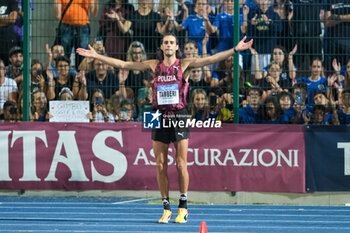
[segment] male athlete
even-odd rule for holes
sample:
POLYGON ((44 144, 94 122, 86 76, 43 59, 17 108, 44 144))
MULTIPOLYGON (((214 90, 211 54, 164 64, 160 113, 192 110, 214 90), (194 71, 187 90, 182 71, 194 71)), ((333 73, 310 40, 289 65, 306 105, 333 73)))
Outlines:
MULTIPOLYGON (((186 112, 186 97, 188 89, 188 76, 182 74, 194 68, 198 68, 221 61, 238 52, 250 48, 254 41, 245 42, 246 36, 233 48, 216 54, 212 56, 201 58, 190 58, 180 59, 181 54, 176 36, 168 34, 163 37, 160 48, 163 59, 159 60, 148 60, 141 62, 127 62, 98 54, 90 45, 88 50, 80 48, 76 50, 80 55, 100 60, 119 69, 137 70, 141 71, 150 70, 154 71, 153 98, 152 103, 155 110, 159 111, 166 120, 182 119, 186 112)), ((168 223, 172 216, 169 199, 169 185, 167 171, 168 165, 168 161, 167 157, 169 144, 173 141, 176 152, 175 158, 180 192, 180 197, 178 209, 178 215, 175 220, 176 223, 186 223, 188 215, 187 204, 187 194, 189 182, 189 177, 187 167, 187 155, 189 136, 189 130, 185 128, 173 128, 155 129, 152 132, 152 145, 156 159, 157 175, 158 184, 162 198, 164 209, 163 216, 159 219, 158 223, 168 223)))

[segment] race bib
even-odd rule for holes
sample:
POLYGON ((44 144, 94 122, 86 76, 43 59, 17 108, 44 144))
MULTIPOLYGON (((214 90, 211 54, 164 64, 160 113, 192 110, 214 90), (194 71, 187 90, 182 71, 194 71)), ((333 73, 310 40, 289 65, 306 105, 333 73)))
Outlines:
POLYGON ((158 105, 179 104, 179 88, 177 84, 170 84, 168 85, 161 85, 157 86, 157 99, 158 105))

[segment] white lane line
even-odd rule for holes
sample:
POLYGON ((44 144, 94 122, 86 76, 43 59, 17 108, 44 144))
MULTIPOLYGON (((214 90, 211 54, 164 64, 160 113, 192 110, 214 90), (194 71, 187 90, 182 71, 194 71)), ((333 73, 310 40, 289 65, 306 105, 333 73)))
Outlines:
MULTIPOLYGON (((42 217, 44 218, 36 217, 2 217, 1 220, 4 221, 37 221, 68 222, 78 222, 76 221, 85 222, 93 222, 91 221, 100 222, 119 222, 122 226, 124 221, 126 223, 129 222, 133 222, 152 221, 156 222, 153 217, 147 218, 80 218, 82 217, 74 218, 68 218, 42 217)), ((208 223, 213 222, 236 223, 240 222, 241 223, 271 223, 272 221, 275 223, 305 223, 309 224, 311 223, 328 224, 332 223, 333 224, 338 224, 349 225, 349 221, 343 220, 285 220, 281 220, 273 218, 258 220, 248 219, 226 219, 228 220, 222 219, 218 220, 204 219, 202 221, 206 221, 208 223)), ((201 221, 201 220, 192 219, 190 221, 201 221)))
MULTIPOLYGON (((350 215, 329 215, 325 214, 325 215, 302 214, 239 214, 227 213, 229 214, 221 213, 216 214, 204 213, 195 213, 191 212, 191 216, 223 216, 221 217, 230 216, 234 216, 232 217, 238 216, 247 217, 251 216, 258 217, 266 217, 264 216, 271 217, 275 216, 282 217, 310 217, 315 218, 313 217, 324 218, 350 218, 350 215)), ((34 212, 12 211, 0 212, 0 220, 2 215, 3 215, 7 218, 12 214, 21 215, 19 214, 26 215, 51 215, 49 214, 62 215, 96 215, 96 213, 90 212, 80 212, 79 209, 75 212, 64 212, 60 211, 42 212, 32 211, 34 212)), ((125 215, 125 213, 111 212, 98 212, 98 214, 105 215, 125 215)), ((138 211, 140 212, 129 212, 130 215, 146 215, 154 213, 152 212, 142 212, 138 211)))
MULTIPOLYGON (((350 229, 350 227, 343 227, 339 226, 335 227, 330 227, 324 226, 326 227, 318 226, 260 226, 254 226, 244 225, 246 226, 238 225, 231 225, 229 226, 215 226, 216 229, 220 230, 229 228, 229 229, 233 228, 242 230, 245 229, 318 229, 323 230, 327 229, 340 230, 350 229)), ((157 224, 153 225, 137 225, 137 228, 153 228, 153 233, 154 233, 154 230, 160 230, 164 228, 164 227, 157 224), (159 226, 159 227, 155 227, 155 226, 159 226)), ((178 228, 185 229, 194 228, 198 228, 197 226, 189 225, 180 225, 182 226, 178 226, 178 228)), ((90 231, 96 232, 96 230, 86 230, 80 229, 82 230, 69 230, 69 232, 92 232, 90 231)), ((27 231, 40 231, 51 232, 47 230, 30 230, 28 229, 28 225, 26 225, 28 230, 27 231)), ((134 225, 123 225, 123 230, 125 226, 126 227, 134 228, 136 226, 134 225)), ((117 225, 106 225, 106 227, 113 227, 117 228, 121 226, 117 225)), ((66 230, 63 230, 55 229, 54 233, 55 232, 66 232, 66 230)), ((66 227, 71 225, 62 224, 61 225, 57 225, 58 226, 66 227)), ((0 232, 6 232, 11 231, 11 230, 0 230, 0 232)), ((86 225, 85 225, 80 225, 80 227, 90 227, 86 225)), ((51 228, 56 225, 54 225, 49 225, 51 231, 52 230, 51 228)), ((103 230, 97 230, 100 232, 106 232, 103 230)), ((98 227, 103 227, 105 226, 98 225, 98 227)), ((12 230, 18 232, 20 230, 12 230)), ((32 225, 35 226, 42 226, 40 225, 32 225)), ((173 229, 173 226, 170 228, 168 229, 173 229)), ((106 231, 109 232, 114 232, 112 231, 106 231)), ((97 227, 95 226, 90 226, 92 227, 97 227)), ((73 227, 75 226, 70 226, 73 227)), ((136 231, 131 231, 134 232, 136 231)))
MULTIPOLYGON (((97 230, 99 231, 93 230, 56 230, 55 228, 54 232, 56 233, 65 232, 72 233, 73 232, 86 233, 100 233, 104 232, 111 233, 130 232, 135 233, 154 233, 154 231, 140 231, 130 230, 132 231, 126 230, 120 230, 116 231, 106 230, 108 231, 102 230, 97 230)), ((46 233, 48 232, 52 232, 52 229, 47 229, 49 230, 0 230, 0 232, 7 232, 5 233, 12 232, 42 232, 46 233)), ((176 232, 172 231, 172 233, 183 233, 183 231, 176 232)), ((225 232, 219 232, 215 232, 212 233, 227 233, 225 232)), ((240 232, 235 232, 238 233, 240 232)))
POLYGON ((115 202, 111 204, 120 204, 129 203, 142 201, 146 201, 157 200, 157 198, 145 198, 141 199, 137 199, 125 201, 115 202))

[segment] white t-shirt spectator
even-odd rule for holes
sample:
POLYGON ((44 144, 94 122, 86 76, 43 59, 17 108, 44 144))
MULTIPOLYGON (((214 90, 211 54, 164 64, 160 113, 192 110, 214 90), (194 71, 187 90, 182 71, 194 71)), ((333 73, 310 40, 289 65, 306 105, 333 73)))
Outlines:
POLYGON ((0 110, 3 109, 3 106, 5 102, 9 99, 9 93, 15 92, 19 92, 18 91, 17 83, 12 79, 5 77, 5 81, 4 82, 0 87, 0 110))

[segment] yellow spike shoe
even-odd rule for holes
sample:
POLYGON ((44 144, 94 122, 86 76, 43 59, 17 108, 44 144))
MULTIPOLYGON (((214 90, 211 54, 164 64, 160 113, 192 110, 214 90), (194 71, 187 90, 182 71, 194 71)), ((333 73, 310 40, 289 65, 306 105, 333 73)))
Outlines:
POLYGON ((172 218, 172 214, 171 210, 168 210, 164 209, 163 215, 158 221, 159 223, 163 223, 164 224, 168 223, 171 218, 172 218))
POLYGON ((188 214, 188 210, 184 208, 179 208, 178 211, 178 215, 175 220, 175 223, 185 223, 187 222, 188 214))

